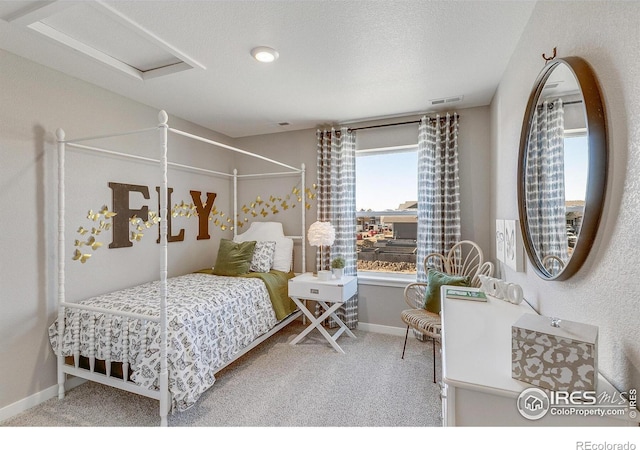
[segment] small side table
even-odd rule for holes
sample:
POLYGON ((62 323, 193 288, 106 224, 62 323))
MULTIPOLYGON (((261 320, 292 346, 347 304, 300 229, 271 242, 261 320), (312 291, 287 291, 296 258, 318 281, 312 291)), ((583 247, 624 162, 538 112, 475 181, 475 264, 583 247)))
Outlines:
POLYGON ((335 311, 357 292, 357 276, 344 276, 340 279, 332 279, 328 281, 320 281, 311 273, 305 273, 290 279, 288 285, 288 294, 303 313, 311 322, 308 327, 291 341, 290 345, 295 345, 303 338, 314 329, 318 329, 335 350, 341 353, 345 353, 336 341, 344 331, 349 337, 357 338, 338 317, 335 311), (316 301, 326 310, 323 314, 316 318, 312 312, 307 308, 304 300, 311 300, 316 301), (332 336, 321 323, 330 316, 340 327, 332 336))

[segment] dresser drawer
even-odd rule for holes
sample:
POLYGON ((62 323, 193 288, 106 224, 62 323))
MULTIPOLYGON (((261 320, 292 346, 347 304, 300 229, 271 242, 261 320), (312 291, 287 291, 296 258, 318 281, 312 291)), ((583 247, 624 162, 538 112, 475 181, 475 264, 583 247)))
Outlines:
POLYGON ((297 297, 303 299, 316 300, 320 300, 332 302, 344 302, 357 293, 357 278, 351 277, 340 280, 333 280, 324 282, 318 281, 315 277, 312 279, 307 278, 303 279, 291 279, 288 284, 289 296, 297 297))

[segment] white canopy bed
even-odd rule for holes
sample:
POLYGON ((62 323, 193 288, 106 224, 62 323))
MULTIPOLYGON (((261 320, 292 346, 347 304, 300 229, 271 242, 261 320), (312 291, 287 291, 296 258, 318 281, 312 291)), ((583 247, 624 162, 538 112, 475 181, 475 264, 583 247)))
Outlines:
MULTIPOLYGON (((215 380, 214 374, 302 315, 299 310, 276 306, 273 292, 281 288, 275 287, 282 277, 272 264, 255 277, 232 277, 200 272, 168 278, 168 167, 175 166, 232 179, 234 219, 238 217, 238 179, 260 176, 284 176, 299 174, 303 193, 305 189, 305 167, 298 168, 243 150, 169 127, 167 113, 160 111, 158 126, 115 134, 67 140, 62 129, 57 130, 58 156, 58 313, 56 322, 49 329, 51 343, 57 357, 59 398, 64 398, 66 375, 72 375, 159 400, 161 425, 166 427, 168 412, 188 409, 215 380), (65 297, 65 158, 65 147, 71 147, 159 163, 161 171, 160 204, 160 280, 78 302, 68 302, 65 297), (168 162, 168 133, 173 133, 285 167, 285 172, 239 175, 237 169, 230 174, 168 162), (158 133, 160 137, 160 158, 156 160, 86 145, 87 141, 145 133, 158 133)), ((301 233, 297 236, 285 236, 279 223, 254 222, 246 233, 238 236, 237 227, 233 227, 233 242, 262 241, 288 242, 297 239, 301 240, 302 271, 305 272, 305 208, 301 207, 301 233)), ((293 252, 292 243, 283 247, 276 243, 282 260, 282 252, 293 252)))

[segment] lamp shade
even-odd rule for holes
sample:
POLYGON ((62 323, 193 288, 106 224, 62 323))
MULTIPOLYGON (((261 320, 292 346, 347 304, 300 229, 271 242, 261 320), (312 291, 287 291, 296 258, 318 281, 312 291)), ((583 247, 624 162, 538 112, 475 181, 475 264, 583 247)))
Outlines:
POLYGON ((333 226, 328 222, 316 221, 309 227, 307 236, 310 245, 317 246, 330 246, 334 243, 335 237, 335 230, 333 226))

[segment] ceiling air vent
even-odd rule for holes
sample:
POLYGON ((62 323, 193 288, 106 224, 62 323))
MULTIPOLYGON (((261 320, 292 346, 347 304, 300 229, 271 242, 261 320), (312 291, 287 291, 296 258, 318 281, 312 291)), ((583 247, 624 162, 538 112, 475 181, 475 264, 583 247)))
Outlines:
POLYGON ((430 100, 430 105, 435 106, 452 103, 458 102, 462 100, 463 98, 462 94, 461 96, 456 96, 452 97, 437 99, 430 100))

